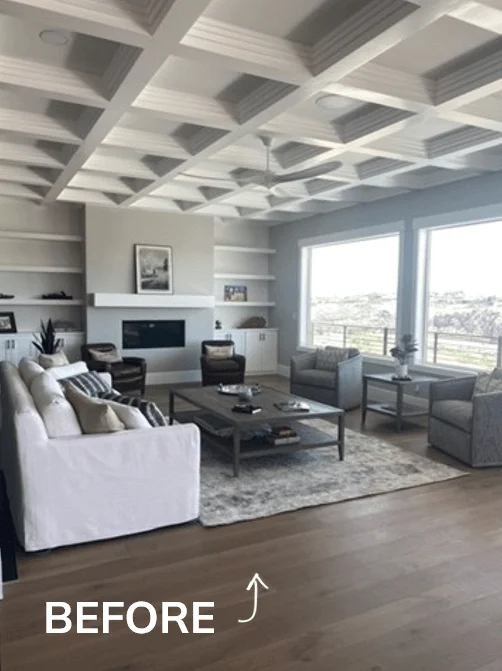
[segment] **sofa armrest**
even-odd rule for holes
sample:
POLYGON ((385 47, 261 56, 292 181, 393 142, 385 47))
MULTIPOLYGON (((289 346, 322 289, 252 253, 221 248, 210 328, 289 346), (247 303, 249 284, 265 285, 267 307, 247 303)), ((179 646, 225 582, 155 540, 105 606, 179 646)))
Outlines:
POLYGON ((472 458, 474 466, 478 464, 487 465, 500 465, 502 460, 501 456, 502 452, 502 392, 498 391, 474 395, 473 400, 472 458))
POLYGON ((291 378, 293 379, 296 373, 304 370, 313 369, 316 367, 316 353, 307 352, 305 353, 299 353, 292 356, 291 361, 291 378))
POLYGON ((362 354, 346 359, 338 364, 337 369, 336 381, 338 388, 338 403, 341 408, 346 409, 350 409, 360 406, 362 394, 362 382, 363 360, 362 354))
POLYGON ((244 371, 245 370, 246 362, 246 357, 243 355, 238 354, 234 354, 232 358, 234 360, 238 363, 240 371, 244 371))
POLYGON ((434 402, 444 400, 461 400, 470 401, 472 398, 476 381, 476 376, 465 377, 442 380, 431 383, 430 388, 430 401, 431 407, 434 402))
POLYGON ((123 357, 123 362, 127 364, 139 366, 141 368, 142 372, 146 372, 146 361, 144 358, 136 357, 123 357))

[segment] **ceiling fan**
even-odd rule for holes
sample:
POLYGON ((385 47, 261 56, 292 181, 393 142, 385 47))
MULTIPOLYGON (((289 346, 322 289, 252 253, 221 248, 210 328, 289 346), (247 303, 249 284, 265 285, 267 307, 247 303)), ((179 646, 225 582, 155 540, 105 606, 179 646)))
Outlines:
MULTIPOLYGON (((244 173, 235 177, 226 178, 218 177, 210 177, 211 181, 228 181, 233 179, 243 186, 248 184, 252 184, 265 187, 268 191, 279 194, 281 185, 290 183, 306 181, 334 171, 341 167, 342 162, 338 160, 332 160, 323 164, 314 167, 282 174, 275 174, 271 168, 271 156, 272 138, 268 136, 259 136, 259 137, 266 149, 266 165, 264 171, 245 170, 244 173)), ((208 179, 207 176, 196 175, 192 173, 183 175, 194 179, 208 179)))

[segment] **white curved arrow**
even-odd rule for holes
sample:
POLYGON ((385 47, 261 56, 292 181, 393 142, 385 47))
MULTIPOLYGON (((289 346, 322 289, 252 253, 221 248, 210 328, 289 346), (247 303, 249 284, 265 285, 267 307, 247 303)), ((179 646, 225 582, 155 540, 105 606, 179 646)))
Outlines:
POLYGON ((249 591, 254 587, 254 607, 252 615, 249 619, 243 620, 238 620, 239 623, 247 623, 252 621, 255 617, 257 613, 258 601, 258 596, 259 584, 261 584, 264 589, 268 590, 268 587, 263 581, 257 573, 256 573, 250 582, 246 589, 249 591))

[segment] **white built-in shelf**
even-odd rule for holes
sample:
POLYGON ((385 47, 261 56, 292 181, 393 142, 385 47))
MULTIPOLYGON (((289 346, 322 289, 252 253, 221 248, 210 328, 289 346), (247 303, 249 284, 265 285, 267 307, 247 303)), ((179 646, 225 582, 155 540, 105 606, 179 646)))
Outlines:
POLYGON ((216 304, 217 307, 230 307, 234 308, 257 307, 275 307, 276 303, 274 302, 265 302, 235 301, 224 301, 218 302, 216 304))
POLYGON ((274 249, 265 248, 236 246, 220 245, 215 245, 215 251, 224 252, 235 252, 257 254, 267 254, 272 255, 276 254, 276 250, 274 249))
POLYGON ((66 300, 62 299, 34 299, 24 298, 2 299, 0 297, 0 305, 5 306, 9 305, 22 306, 39 306, 43 305, 54 306, 83 306, 85 301, 77 299, 66 300))
POLYGON ((215 279, 222 280, 252 280, 271 281, 275 281, 276 279, 275 275, 261 274, 254 274, 232 273, 216 273, 214 276, 215 279))
POLYGON ((68 242, 74 242, 78 243, 83 242, 83 236, 77 235, 64 234, 20 231, 14 231, 0 230, 0 238, 9 239, 17 239, 32 240, 45 241, 68 242))
POLYGON ((15 265, 0 265, 0 272, 26 272, 30 273, 69 274, 83 274, 83 269, 79 267, 55 266, 37 266, 15 265))
POLYGON ((185 295, 175 294, 171 295, 143 294, 94 293, 90 295, 90 304, 97 308, 174 308, 178 309, 209 308, 214 308, 215 302, 214 296, 202 295, 185 295))

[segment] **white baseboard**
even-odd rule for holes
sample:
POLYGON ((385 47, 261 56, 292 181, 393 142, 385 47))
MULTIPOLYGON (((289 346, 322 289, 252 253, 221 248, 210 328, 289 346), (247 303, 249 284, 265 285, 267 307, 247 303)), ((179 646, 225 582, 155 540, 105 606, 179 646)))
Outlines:
POLYGON ((147 386, 152 385, 173 384, 180 383, 201 382, 201 370, 188 370, 186 371, 177 371, 153 373, 147 373, 146 382, 147 386))
POLYGON ((278 376, 279 375, 288 378, 290 378, 290 366, 284 365, 280 365, 279 363, 277 371, 278 376))

